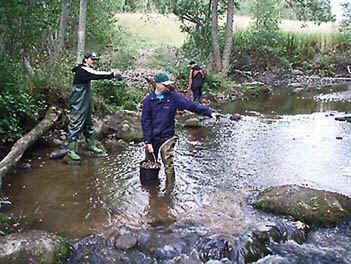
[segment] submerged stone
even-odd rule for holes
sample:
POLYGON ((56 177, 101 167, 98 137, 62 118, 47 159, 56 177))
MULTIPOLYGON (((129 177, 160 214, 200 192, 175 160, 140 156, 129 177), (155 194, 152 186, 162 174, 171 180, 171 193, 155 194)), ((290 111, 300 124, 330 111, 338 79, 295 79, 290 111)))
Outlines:
POLYGON ((68 150, 69 149, 61 149, 54 151, 49 154, 49 158, 52 159, 58 159, 62 158, 67 154, 68 150))
POLYGON ((230 255, 231 250, 232 252, 232 247, 229 241, 223 238, 215 238, 213 239, 207 239, 201 243, 200 244, 198 248, 200 258, 204 261, 207 261, 211 259, 216 260, 220 260, 224 258, 228 258, 230 255))
POLYGON ((12 214, 8 214, 0 213, 0 236, 3 236, 7 235, 11 233, 18 232, 20 229, 20 223, 18 217, 12 214))
POLYGON ((118 250, 119 249, 125 250, 130 249, 136 246, 137 242, 137 238, 135 236, 127 235, 120 235, 115 241, 115 246, 118 250))

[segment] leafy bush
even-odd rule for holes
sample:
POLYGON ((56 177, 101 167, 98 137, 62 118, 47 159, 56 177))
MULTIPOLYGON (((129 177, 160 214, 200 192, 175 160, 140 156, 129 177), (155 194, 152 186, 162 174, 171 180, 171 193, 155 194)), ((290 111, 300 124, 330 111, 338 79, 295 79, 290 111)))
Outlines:
POLYGON ((34 121, 38 120, 42 112, 46 106, 44 102, 40 100, 35 100, 28 91, 21 87, 16 77, 18 74, 15 67, 10 64, 9 61, 0 55, 0 82, 3 86, 0 92, 0 140, 2 143, 15 141, 22 136, 25 132, 26 127, 30 126, 34 121))

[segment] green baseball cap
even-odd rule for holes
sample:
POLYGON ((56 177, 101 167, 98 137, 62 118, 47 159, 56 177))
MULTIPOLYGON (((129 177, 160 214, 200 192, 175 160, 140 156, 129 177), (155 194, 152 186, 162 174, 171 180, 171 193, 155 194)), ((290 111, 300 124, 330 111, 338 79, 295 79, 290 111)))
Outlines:
POLYGON ((172 81, 170 81, 168 75, 164 73, 160 73, 156 75, 155 75, 154 79, 155 83, 161 83, 165 85, 169 85, 175 83, 172 81))

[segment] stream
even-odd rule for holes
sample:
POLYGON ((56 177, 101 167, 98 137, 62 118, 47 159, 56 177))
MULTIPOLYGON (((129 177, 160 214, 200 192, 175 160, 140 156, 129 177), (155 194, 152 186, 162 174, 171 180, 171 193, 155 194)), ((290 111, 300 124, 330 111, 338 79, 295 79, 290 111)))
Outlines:
MULTIPOLYGON (((4 180, 4 193, 14 205, 8 212, 22 217, 26 229, 38 229, 56 233, 70 239, 81 239, 93 234, 104 234, 108 236, 124 229, 145 230, 150 233, 172 232, 174 224, 196 222, 191 228, 199 232, 211 232, 228 237, 241 235, 261 221, 274 221, 274 217, 254 210, 246 199, 249 193, 270 186, 293 184, 341 193, 351 197, 351 123, 336 121, 335 117, 351 112, 351 85, 340 85, 336 91, 321 94, 317 92, 293 93, 280 88, 268 99, 245 102, 224 103, 220 108, 225 117, 217 121, 210 119, 203 120, 203 127, 198 129, 182 129, 178 131, 179 140, 175 148, 175 165, 176 179, 171 194, 165 192, 165 175, 162 167, 160 173, 161 185, 149 187, 141 186, 139 178, 139 162, 143 159, 144 151, 142 142, 130 144, 127 149, 99 159, 84 159, 82 166, 69 166, 58 160, 50 160, 47 154, 55 149, 44 149, 26 155, 26 159, 31 161, 32 168, 18 171, 4 180), (231 121, 229 115, 239 113, 242 118, 238 121, 231 121)), ((306 242, 301 245, 289 240, 283 243, 271 243, 272 254, 261 259, 256 263, 351 263, 351 224, 347 222, 339 227, 319 228, 310 233, 306 242)), ((177 225, 183 231, 188 229, 188 225, 177 225)))

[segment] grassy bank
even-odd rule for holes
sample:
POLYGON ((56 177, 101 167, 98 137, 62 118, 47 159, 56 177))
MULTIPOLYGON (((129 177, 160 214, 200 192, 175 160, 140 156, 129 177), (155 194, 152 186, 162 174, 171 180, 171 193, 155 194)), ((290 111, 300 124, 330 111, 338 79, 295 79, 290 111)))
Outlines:
POLYGON ((181 32, 180 27, 180 23, 175 15, 170 15, 151 14, 129 13, 119 13, 115 15, 118 20, 117 24, 125 28, 129 32, 126 37, 128 38, 128 43, 130 44, 130 48, 142 49, 155 47, 165 45, 172 45, 177 47, 181 47, 184 43, 186 41, 187 37, 185 33, 181 32))
MULTIPOLYGON (((181 47, 187 39, 186 33, 181 32, 180 27, 181 24, 175 15, 148 14, 134 13, 119 13, 115 15, 118 20, 117 24, 128 30, 128 38, 130 46, 138 49, 151 48, 163 45, 172 45, 177 47, 181 47)), ((307 34, 319 34, 328 38, 327 35, 338 33, 337 24, 331 22, 317 25, 312 22, 307 22, 303 23, 298 21, 290 20, 283 20, 280 28, 285 32, 297 33, 302 35, 307 34)), ((254 21, 248 16, 234 16, 234 31, 245 29, 249 27, 254 21)))

